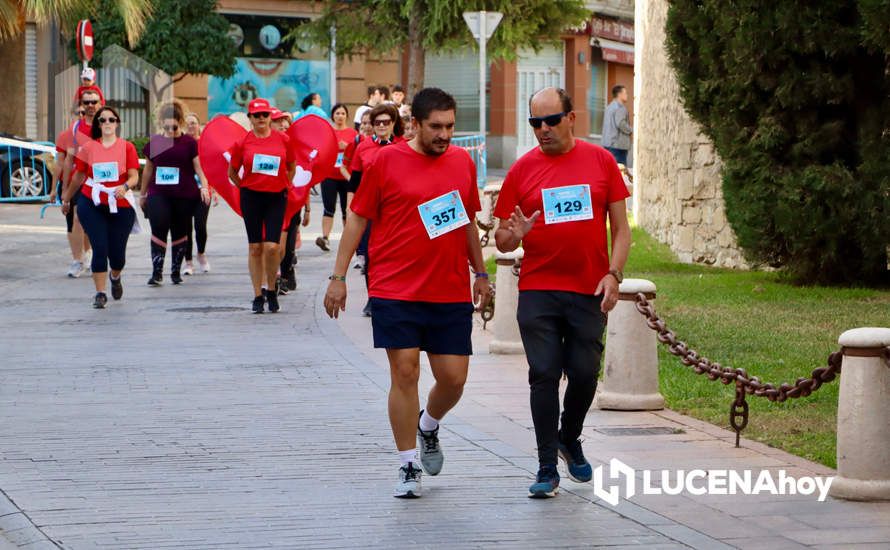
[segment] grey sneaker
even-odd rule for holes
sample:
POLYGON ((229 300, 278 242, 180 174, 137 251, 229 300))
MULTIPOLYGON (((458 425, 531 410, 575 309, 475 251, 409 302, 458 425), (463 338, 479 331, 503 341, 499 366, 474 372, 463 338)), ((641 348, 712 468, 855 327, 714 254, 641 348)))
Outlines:
MULTIPOLYGON (((427 432, 421 430, 418 425, 418 437, 420 453, 420 459, 423 469, 430 475, 434 476, 440 473, 444 460, 444 455, 441 448, 438 437, 438 426, 435 430, 427 432)), ((421 417, 424 411, 420 411, 421 417)))
POLYGON ((421 481, 422 469, 416 468, 413 463, 409 463, 399 468, 399 481, 394 492, 394 497, 399 498, 417 498, 421 497, 421 481))
POLYGON ((80 261, 72 261, 67 272, 67 276, 70 278, 78 278, 84 271, 84 263, 80 261))

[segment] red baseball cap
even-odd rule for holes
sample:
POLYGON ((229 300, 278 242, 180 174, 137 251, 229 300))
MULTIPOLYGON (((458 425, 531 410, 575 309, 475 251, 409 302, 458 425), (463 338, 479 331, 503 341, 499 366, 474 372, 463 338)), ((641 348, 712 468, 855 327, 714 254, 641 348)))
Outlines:
POLYGON ((271 120, 277 120, 283 118, 291 119, 291 116, 289 112, 278 110, 280 109, 274 108, 271 114, 271 120))
POLYGON ((267 100, 263 98, 256 98, 249 103, 248 110, 248 114, 252 114, 264 112, 271 113, 273 112, 273 109, 267 100))

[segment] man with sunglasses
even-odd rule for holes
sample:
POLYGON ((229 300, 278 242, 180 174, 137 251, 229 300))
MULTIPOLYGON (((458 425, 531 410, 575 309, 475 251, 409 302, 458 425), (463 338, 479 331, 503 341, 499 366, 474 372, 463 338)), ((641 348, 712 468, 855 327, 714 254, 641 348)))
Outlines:
POLYGON ((529 366, 530 399, 538 449, 539 467, 535 482, 529 489, 529 497, 544 498, 557 495, 559 483, 557 456, 566 462, 569 478, 578 482, 590 481, 593 473, 579 442, 583 423, 594 396, 603 346, 601 339, 607 313, 615 306, 631 239, 625 204, 628 193, 614 158, 604 148, 576 139, 573 134, 575 115, 571 100, 563 89, 545 88, 531 96, 529 122, 540 145, 515 162, 505 178, 494 213, 501 221, 495 237, 499 251, 513 251, 522 243, 524 255, 519 281, 518 323, 529 366), (563 373, 568 378, 560 424, 559 384, 563 373), (606 230, 608 216, 612 242, 610 260, 606 230))
MULTIPOLYGON (((65 214, 67 234, 69 246, 72 256, 72 260, 67 273, 68 278, 78 278, 87 268, 90 260, 87 256, 90 251, 90 244, 80 223, 76 218, 74 208, 68 208, 65 214)), ((78 105, 72 113, 73 120, 72 125, 65 128, 58 136, 56 142, 56 162, 54 166, 53 175, 56 181, 50 197, 50 202, 55 202, 57 195, 60 199, 64 191, 66 181, 64 171, 69 149, 73 147, 74 135, 72 131, 74 124, 82 120, 84 113, 84 107, 78 105)))

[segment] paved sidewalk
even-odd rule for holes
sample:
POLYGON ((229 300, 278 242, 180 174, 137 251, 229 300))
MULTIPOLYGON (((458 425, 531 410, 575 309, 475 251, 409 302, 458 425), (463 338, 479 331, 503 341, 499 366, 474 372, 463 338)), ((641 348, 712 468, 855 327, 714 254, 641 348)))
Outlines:
MULTIPOLYGON (((424 476, 424 498, 411 502, 390 497, 398 465, 386 416, 386 393, 389 383, 384 353, 370 347, 370 321, 357 315, 365 299, 357 270, 350 270, 348 315, 337 323, 326 318, 320 304, 334 256, 313 246, 321 220, 315 217, 300 252, 298 292, 282 298, 283 313, 252 316, 241 221, 222 206, 211 211, 208 252, 214 271, 187 278, 185 285, 148 288, 148 239, 142 234, 131 239, 123 300, 102 311, 91 310, 92 286, 88 278, 66 280, 67 257, 63 221, 53 210, 40 222, 36 206, 0 205, 0 536, 24 548, 321 548, 418 546, 436 548, 521 547, 716 548, 886 548, 890 542, 890 503, 817 502, 813 496, 636 496, 613 507, 594 497, 591 485, 564 480, 559 498, 538 502, 524 496, 536 467, 524 358, 488 355, 486 332, 475 330, 476 350, 464 399, 442 425, 446 464, 441 476, 424 476)), ((751 441, 735 450, 731 433, 668 411, 657 413, 590 412, 584 432, 586 453, 597 464, 617 458, 636 468, 784 468, 794 475, 830 475, 832 471, 751 441), (617 435, 610 428, 649 428, 674 427, 667 435, 617 435)), ((420 383, 427 388, 432 381, 427 368, 420 383)))

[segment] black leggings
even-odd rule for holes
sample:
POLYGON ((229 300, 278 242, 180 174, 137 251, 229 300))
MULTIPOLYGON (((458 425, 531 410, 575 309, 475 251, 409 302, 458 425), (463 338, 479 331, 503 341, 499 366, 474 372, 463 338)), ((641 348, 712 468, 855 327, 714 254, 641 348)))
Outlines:
POLYGON ((331 179, 329 178, 322 181, 321 186, 321 193, 324 211, 323 215, 327 217, 335 217, 337 198, 339 198, 343 222, 345 222, 347 214, 347 193, 349 182, 345 180, 331 179))
POLYGON ((249 244, 266 242, 279 243, 286 208, 287 196, 287 190, 275 192, 267 192, 255 191, 245 188, 240 188, 240 203, 249 244))
POLYGON ((207 222, 210 209, 210 205, 204 203, 200 198, 195 202, 195 207, 192 215, 194 222, 194 240, 192 235, 191 224, 188 230, 188 245, 185 256, 187 261, 191 261, 192 257, 193 241, 197 246, 197 254, 204 254, 206 247, 207 235, 207 222))
POLYGON ((91 199, 81 194, 77 200, 77 215, 90 241, 93 251, 91 266, 92 273, 102 273, 107 272, 110 264, 111 269, 115 271, 122 270, 125 266, 127 242, 135 220, 135 212, 133 208, 118 206, 118 213, 111 213, 107 205, 95 205, 91 199))
POLYGON ((171 243, 175 243, 186 237, 189 231, 192 214, 195 209, 195 203, 202 201, 194 199, 187 199, 158 195, 151 195, 147 201, 147 209, 153 238, 165 244, 169 233, 171 243))
POLYGON ((287 231, 287 235, 284 254, 280 266, 282 276, 286 276, 294 266, 296 240, 298 234, 301 221, 302 208, 293 216, 288 225, 287 231))
POLYGON ((595 393, 603 345, 601 340, 604 327, 604 316, 600 310, 602 297, 571 292, 530 290, 519 292, 517 318, 529 366, 530 401, 540 464, 557 464, 558 435, 566 442, 574 441, 580 436, 586 414, 590 407, 595 393), (560 429, 559 383, 564 372, 568 381, 564 397, 560 429))

